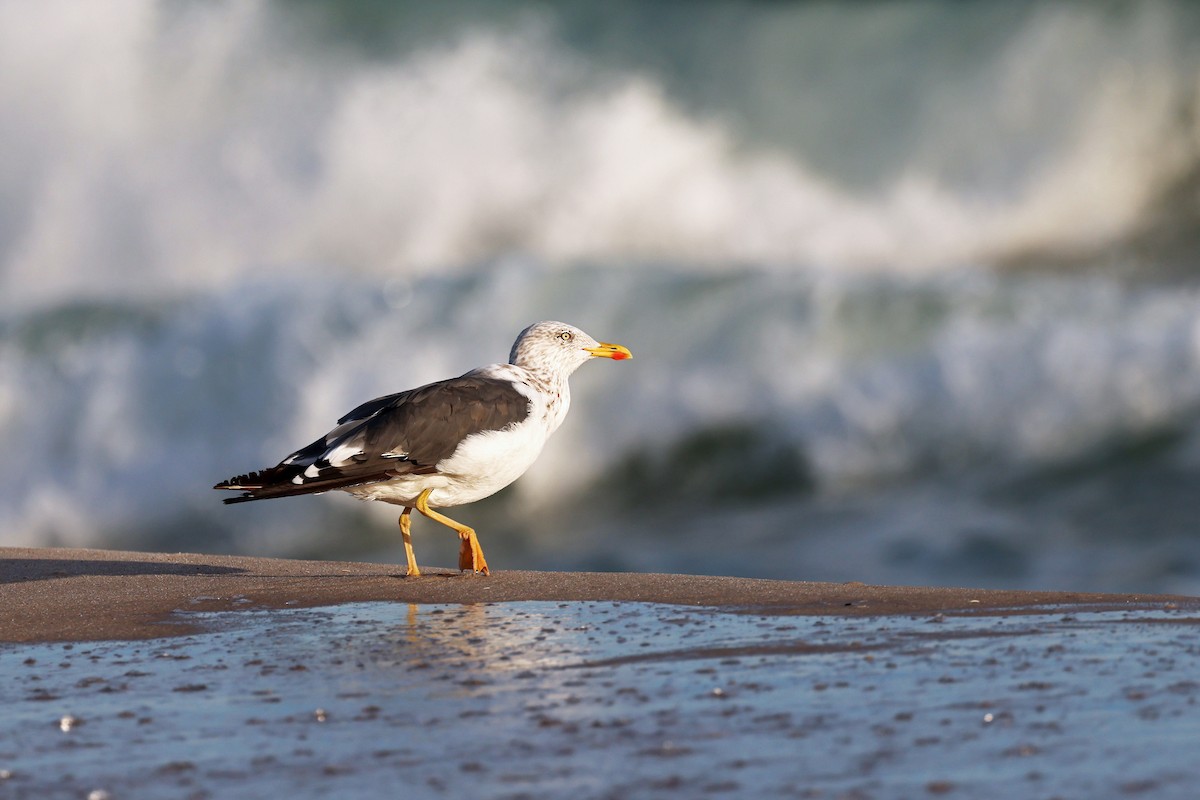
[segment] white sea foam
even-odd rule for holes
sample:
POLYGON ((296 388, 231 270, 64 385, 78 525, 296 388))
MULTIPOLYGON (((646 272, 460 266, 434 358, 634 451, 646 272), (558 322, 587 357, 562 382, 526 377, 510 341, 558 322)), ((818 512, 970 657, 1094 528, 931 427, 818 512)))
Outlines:
MULTIPOLYGON (((330 264, 376 276, 416 275, 471 266, 501 253, 524 253, 551 265, 654 260, 705 271, 748 263, 909 272, 952 269, 1034 256, 1050 262, 1088 254, 1141 231, 1158 202, 1200 158, 1200 125, 1186 111, 1200 102, 1195 60, 1172 33, 1172 6, 1149 3, 1120 24, 1086 9, 1048 8, 1011 35, 964 89, 931 80, 921 139, 890 165, 884 181, 854 188, 801 151, 757 143, 718 109, 687 110, 653 73, 609 65, 599 70, 536 23, 503 30, 476 28, 378 60, 308 43, 298 24, 267 3, 162 4, 151 0, 123 0, 100 16, 62 0, 40 4, 0 2, 0 169, 3 173, 0 287, 7 302, 48 301, 78 295, 129 295, 228 285, 259 265, 330 264), (972 180, 961 156, 968 146, 993 156, 985 181, 972 180)), ((874 140, 883 147, 889 119, 880 115, 874 140)))
POLYGON ((802 454, 819 493, 837 495, 989 465, 1025 472, 1084 458, 1105 447, 1171 430, 1190 430, 1200 399, 1200 300, 1194 291, 1148 289, 1130 294, 1111 281, 978 274, 920 280, 814 273, 786 279, 761 270, 722 278, 614 268, 567 274, 527 264, 497 266, 488 279, 424 279, 413 285, 416 301, 400 313, 387 306, 387 294, 371 283, 325 279, 286 287, 269 283, 159 306, 153 312, 81 307, 13 322, 0 342, 0 430, 7 454, 0 468, 8 543, 100 543, 118 533, 155 538, 173 534, 164 521, 187 516, 193 529, 229 536, 280 535, 272 547, 289 549, 320 529, 309 504, 265 503, 263 511, 225 510, 208 487, 221 478, 271 464, 322 434, 348 409, 367 399, 504 359, 509 339, 530 320, 555 314, 633 349, 633 362, 592 364, 576 375, 572 416, 516 490, 527 515, 552 506, 563 494, 605 480, 630 453, 661 453, 686 438, 735 425, 769 430, 776 444, 802 454))

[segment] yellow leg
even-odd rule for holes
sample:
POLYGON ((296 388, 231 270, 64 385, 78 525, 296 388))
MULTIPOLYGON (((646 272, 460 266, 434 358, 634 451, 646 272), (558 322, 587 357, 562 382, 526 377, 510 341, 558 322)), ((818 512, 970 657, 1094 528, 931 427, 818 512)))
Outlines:
POLYGON ((416 562, 414 552, 412 547, 410 530, 411 524, 411 520, 410 516, 412 509, 411 507, 405 507, 399 518, 399 524, 401 531, 407 560, 408 570, 407 574, 410 578, 422 575, 416 562))
POLYGON ((455 530, 460 535, 460 545, 459 566, 460 570, 470 569, 483 575, 489 575, 489 571, 480 545, 474 530, 429 508, 427 501, 432 489, 427 489, 418 496, 415 502, 416 509, 425 516, 455 530))

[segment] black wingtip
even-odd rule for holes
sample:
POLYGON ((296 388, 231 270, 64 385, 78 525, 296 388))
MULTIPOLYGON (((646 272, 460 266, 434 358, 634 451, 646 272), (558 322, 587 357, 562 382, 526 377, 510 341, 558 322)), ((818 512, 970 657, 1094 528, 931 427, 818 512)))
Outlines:
POLYGON ((232 504, 246 502, 263 498, 256 494, 256 490, 263 489, 262 471, 232 477, 216 484, 212 488, 216 490, 241 491, 242 495, 223 499, 223 504, 232 504))
POLYGON ((236 476, 217 483, 212 488, 216 490, 250 490, 262 488, 265 482, 264 470, 236 476))

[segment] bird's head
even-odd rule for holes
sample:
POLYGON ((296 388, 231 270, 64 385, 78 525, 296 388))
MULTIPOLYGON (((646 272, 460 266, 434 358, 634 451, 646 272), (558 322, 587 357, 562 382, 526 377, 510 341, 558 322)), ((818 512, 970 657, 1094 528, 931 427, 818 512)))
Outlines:
POLYGON ((510 363, 535 371, 547 370, 567 375, 592 358, 598 357, 619 360, 631 358, 631 352, 622 345, 600 342, 576 327, 556 321, 543 321, 531 325, 520 334, 513 346, 510 356, 510 363))

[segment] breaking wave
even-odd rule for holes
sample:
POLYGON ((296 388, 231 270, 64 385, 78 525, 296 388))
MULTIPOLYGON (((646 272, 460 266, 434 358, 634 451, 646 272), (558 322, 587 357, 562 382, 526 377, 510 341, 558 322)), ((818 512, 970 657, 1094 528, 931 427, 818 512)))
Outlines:
MULTIPOLYGON (((318 278, 281 285, 266 280, 230 291, 150 304, 83 303, 9 319, 0 336, 0 425, 10 456, 3 463, 4 524, 9 544, 103 544, 302 553, 320 551, 329 525, 362 533, 367 551, 392 538, 393 511, 338 498, 224 509, 208 487, 223 476, 273 463, 362 400, 502 359, 524 321, 559 314, 634 349, 634 362, 590 365, 575 377, 575 411, 531 472, 491 510, 463 509, 519 532, 499 548, 525 546, 562 555, 587 539, 603 551, 652 518, 673 530, 733 509, 753 515, 798 502, 845 503, 859 515, 902 486, 928 502, 928 492, 950 492, 961 513, 952 524, 978 527, 1011 486, 1051 484, 1063 470, 1092 474, 1140 457, 1144 443, 1160 443, 1156 457, 1183 476, 1200 469, 1200 292, 1175 288, 1129 290, 1113 280, 966 273, 920 279, 809 273, 784 280, 766 270, 716 276, 609 268, 563 271, 513 261, 467 277, 422 279, 400 290, 359 279, 318 278), (588 521, 587 508, 610 509, 616 517, 588 521)), ((771 571, 798 560, 809 537, 829 532, 830 520, 801 532, 790 516, 751 527, 780 537, 771 571)), ((1101 516, 1087 535, 1124 542, 1145 533, 1101 516)), ((1197 543, 1186 527, 1164 535, 1193 559, 1197 543)), ((1078 523, 1062 508, 1060 524, 1079 537, 1078 523)), ((944 518, 931 531, 904 536, 945 536, 944 518)), ((878 535, 889 527, 878 521, 862 529, 878 535)), ((336 545, 355 551, 349 532, 336 545)))
POLYGON ((746 86, 722 92, 697 76, 613 55, 603 41, 579 41, 571 11, 520 15, 508 23, 466 19, 425 40, 399 40, 380 53, 329 32, 326 17, 267 3, 180 3, 122 0, 104 13, 61 0, 0 3, 0 85, 3 191, 0 195, 0 285, 7 302, 50 302, 65 296, 121 296, 227 286, 264 265, 317 264, 383 278, 472 269, 502 253, 523 254, 548 264, 657 262, 717 271, 744 264, 914 272, 1033 262, 1051 266, 1100 257, 1109 248, 1194 230, 1200 154, 1200 69, 1190 41, 1200 22, 1187 5, 1144 3, 1124 15, 1071 4, 1040 6, 1002 15, 982 7, 927 10, 847 4, 831 17, 806 4, 751 6, 742 33, 764 48, 754 64, 733 35, 711 58, 746 86), (872 84, 868 47, 880 58, 928 60, 929 67, 903 74, 915 85, 872 84), (770 46, 770 28, 786 31, 836 69, 815 71, 793 51, 770 46), (975 54, 945 44, 947 35, 985 37, 975 54))

